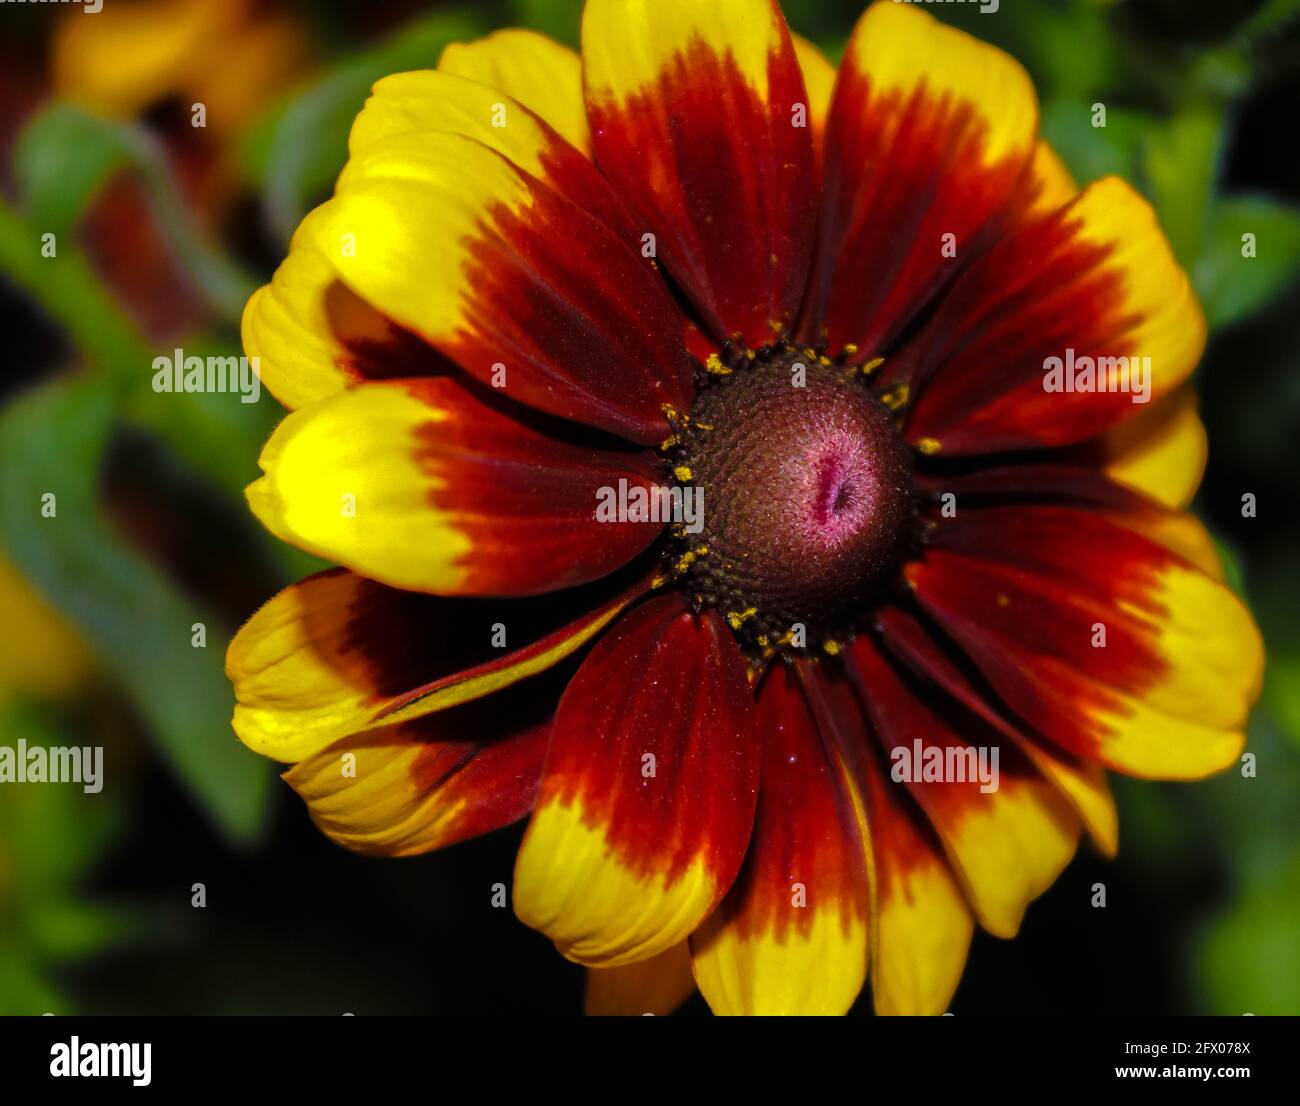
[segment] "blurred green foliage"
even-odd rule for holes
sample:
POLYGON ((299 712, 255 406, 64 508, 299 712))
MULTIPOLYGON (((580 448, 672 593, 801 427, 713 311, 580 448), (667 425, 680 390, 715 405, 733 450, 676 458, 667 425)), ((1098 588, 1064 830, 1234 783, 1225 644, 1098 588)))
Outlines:
POLYGON ((1296 279, 1297 260, 1300 256, 1300 211, 1266 197, 1234 196, 1216 200, 1209 215, 1205 241, 1191 267, 1193 281, 1206 307, 1209 324, 1212 328, 1226 327, 1246 319, 1276 298, 1281 291, 1296 279), (1251 265, 1241 265, 1242 235, 1248 233, 1255 235, 1261 246, 1251 265))
MULTIPOLYGON (((50 969, 97 953, 123 936, 130 923, 123 911, 93 902, 86 887, 92 867, 117 841, 120 812, 112 796, 100 795, 91 803, 78 790, 65 786, 13 788, 0 807, 0 1015, 73 1012, 66 997, 51 980, 50 969)), ((60 745, 68 741, 50 712, 29 703, 0 702, 0 732, 7 741, 25 739, 29 745, 60 745)))
POLYGON ((100 189, 114 173, 127 169, 146 186, 153 214, 189 278, 197 284, 220 319, 237 320, 256 283, 204 237, 180 198, 157 141, 141 128, 94 116, 73 105, 56 103, 27 124, 12 153, 12 165, 23 209, 30 225, 61 237, 71 232, 100 189))
POLYGON ((262 829, 271 777, 269 764, 248 756, 229 731, 230 691, 222 669, 223 643, 217 635, 210 648, 192 648, 193 626, 213 621, 106 524, 98 495, 98 478, 114 414, 113 394, 104 382, 90 375, 67 377, 21 396, 0 414, 0 533, 5 548, 45 596, 51 596, 94 646, 102 664, 135 703, 165 757, 200 804, 236 840, 254 839, 262 829), (56 515, 42 518, 38 507, 46 494, 56 495, 56 515))
POLYGON ((344 58, 323 77, 276 108, 251 129, 243 144, 243 161, 252 183, 261 189, 271 225, 285 243, 308 209, 327 195, 347 156, 347 134, 373 83, 387 74, 435 66, 443 48, 450 42, 476 38, 486 30, 481 20, 468 12, 451 10, 434 12, 416 21, 381 43, 344 58))

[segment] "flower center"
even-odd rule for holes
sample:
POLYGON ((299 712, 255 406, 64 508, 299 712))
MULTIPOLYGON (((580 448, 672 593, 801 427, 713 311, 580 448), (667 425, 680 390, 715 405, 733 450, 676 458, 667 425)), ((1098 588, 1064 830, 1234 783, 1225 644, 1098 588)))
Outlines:
POLYGON ((893 416, 867 389, 860 373, 804 350, 785 347, 734 360, 732 370, 713 362, 714 375, 701 390, 689 418, 680 420, 672 453, 678 481, 703 490, 703 524, 698 534, 680 533, 675 568, 697 603, 719 608, 740 637, 762 648, 834 648, 882 589, 892 584, 916 530, 911 481, 911 454, 894 425, 893 416))

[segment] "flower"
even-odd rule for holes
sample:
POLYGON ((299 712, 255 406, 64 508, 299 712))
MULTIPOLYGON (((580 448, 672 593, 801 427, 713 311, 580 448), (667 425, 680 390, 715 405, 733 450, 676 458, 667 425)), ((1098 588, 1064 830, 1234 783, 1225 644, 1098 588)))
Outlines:
POLYGON ((206 108, 202 128, 227 137, 252 120, 264 108, 267 98, 283 90, 303 69, 308 59, 303 30, 291 17, 265 13, 256 0, 229 0, 217 5, 204 0, 135 0, 109 6, 94 19, 70 18, 58 24, 52 54, 52 75, 55 93, 97 112, 124 119, 162 115, 160 122, 175 123, 176 144, 198 140, 192 119, 193 106, 200 103, 206 108))
POLYGON ((249 504, 275 535, 342 564, 277 595, 240 631, 229 652, 237 733, 253 749, 294 765, 285 775, 326 835, 363 854, 416 854, 531 816, 515 866, 514 910, 590 972, 589 1009, 671 1009, 696 984, 717 1013, 844 1012, 869 978, 878 1013, 941 1013, 956 988, 975 923, 1005 938, 1071 858, 1082 833, 1111 855, 1118 833, 1105 770, 1158 779, 1197 779, 1234 763, 1260 679, 1262 647, 1250 615, 1224 585, 1209 537, 1185 510, 1201 475, 1206 443, 1186 381, 1205 344, 1203 315, 1146 202, 1113 177, 1079 190, 1038 135, 1033 86, 1013 59, 907 5, 873 4, 855 29, 838 76, 767 0, 588 0, 580 57, 534 34, 508 30, 446 51, 437 70, 383 79, 356 122, 336 195, 306 218, 274 280, 248 303, 243 335, 269 389, 292 410, 267 444, 249 504), (701 525, 600 520, 612 488, 623 506, 704 492, 701 525))

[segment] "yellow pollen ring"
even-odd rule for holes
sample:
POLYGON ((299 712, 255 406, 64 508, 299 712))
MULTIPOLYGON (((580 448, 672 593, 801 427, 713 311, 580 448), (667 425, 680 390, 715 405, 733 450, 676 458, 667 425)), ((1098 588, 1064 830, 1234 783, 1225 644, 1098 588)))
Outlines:
POLYGON ((909 385, 903 383, 887 390, 881 396, 879 401, 892 411, 898 411, 907 404, 910 393, 909 385))
POLYGON ((683 483, 693 480, 693 471, 688 465, 679 465, 674 470, 674 476, 683 483))
POLYGON ((727 612, 726 617, 727 621, 733 630, 739 630, 743 625, 747 621, 757 614, 757 609, 751 606, 742 612, 727 612))
POLYGON ((733 371, 723 365, 719 356, 717 353, 710 353, 706 359, 705 364, 706 371, 715 375, 728 375, 733 371))
POLYGON ((876 357, 865 362, 861 367, 861 372, 865 375, 872 375, 880 366, 884 364, 885 357, 876 357))

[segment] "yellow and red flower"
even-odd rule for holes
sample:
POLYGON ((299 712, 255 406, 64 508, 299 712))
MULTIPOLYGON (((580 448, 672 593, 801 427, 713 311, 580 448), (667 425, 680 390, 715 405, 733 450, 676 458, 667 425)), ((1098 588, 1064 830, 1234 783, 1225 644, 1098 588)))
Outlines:
POLYGON ((357 120, 335 196, 305 219, 280 270, 247 306, 243 335, 269 389, 292 410, 267 444, 250 505, 274 534, 340 564, 277 595, 240 631, 229 652, 238 734, 253 749, 293 765, 286 777, 325 834, 363 854, 416 854, 531 816, 515 868, 514 909, 590 973, 590 1010, 671 1009, 696 983, 715 1012, 844 1012, 869 976, 878 1013, 941 1013, 957 984, 974 924, 1005 937, 1070 859, 1083 831, 1108 855, 1118 832, 1105 770, 1161 779, 1203 778, 1238 758, 1263 659, 1252 618, 1224 584, 1208 536, 1184 510, 1200 479, 1206 443, 1187 382, 1206 338, 1202 313, 1146 202, 1117 178, 1079 190, 1038 135, 1035 91, 1014 60, 906 5, 876 3, 857 24, 838 75, 767 0, 588 0, 580 56, 535 34, 510 30, 446 50, 438 69, 383 79, 357 120), (602 520, 595 509, 603 490, 704 492, 703 526, 602 520), (894 762, 918 743, 943 750, 998 749, 1000 782, 895 778, 894 762), (1134 402, 1138 370, 1112 370, 1110 390, 1046 391, 1044 364, 1068 357, 1150 357, 1149 407, 1134 402))

